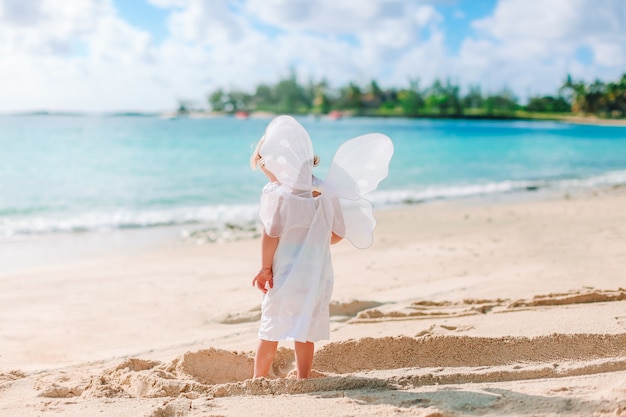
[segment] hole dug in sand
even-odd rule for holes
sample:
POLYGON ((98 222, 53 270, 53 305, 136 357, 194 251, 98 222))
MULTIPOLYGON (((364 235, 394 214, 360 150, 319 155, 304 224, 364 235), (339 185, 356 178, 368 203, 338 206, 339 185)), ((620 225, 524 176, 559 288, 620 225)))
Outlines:
MULTIPOLYGON (((252 352, 237 352, 211 348, 194 352, 188 352, 168 363, 132 358, 126 359, 118 365, 103 372, 98 376, 76 381, 59 375, 39 379, 36 387, 40 392, 39 396, 51 398, 64 398, 80 396, 87 397, 130 397, 143 398, 176 397, 182 395, 193 399, 202 394, 221 396, 242 392, 242 387, 229 386, 242 381, 250 383, 246 390, 265 393, 275 389, 263 385, 265 380, 251 381, 254 361, 252 352)), ((270 378, 287 378, 294 367, 295 354, 293 350, 281 347, 277 352, 270 374, 270 378)))
MULTIPOLYGON (((62 372, 50 373, 39 377, 36 386, 42 396, 51 398, 86 397, 184 397, 193 399, 201 395, 217 397, 243 395, 265 395, 387 387, 413 387, 426 385, 474 382, 491 382, 582 375, 626 370, 626 333, 615 334, 551 334, 534 337, 479 337, 448 334, 437 336, 424 335, 420 337, 399 336, 376 338, 367 337, 327 343, 316 352, 313 365, 317 378, 301 381, 291 379, 289 374, 294 369, 294 351, 282 347, 278 350, 269 379, 251 380, 253 372, 253 352, 238 352, 212 348, 184 354, 167 363, 134 358, 128 359, 96 376, 72 378, 62 372)), ((604 291, 588 289, 561 294, 550 294, 512 303, 508 300, 466 300, 457 304, 462 315, 465 309, 494 304, 498 307, 474 314, 491 314, 512 309, 524 309, 530 303, 540 308, 548 308, 552 305, 598 302, 622 302, 626 296, 626 291, 621 288, 615 291, 604 291)), ((368 304, 360 300, 335 306, 343 314, 355 314, 368 304)), ((420 308, 445 309, 444 315, 456 304, 446 302, 416 302, 411 306, 420 308)), ((0 375, 0 386, 23 376, 19 373, 0 375)), ((448 326, 442 328, 457 332, 459 327, 448 326)))
POLYGON ((474 382, 489 382, 579 375, 626 370, 626 334, 607 335, 599 334, 554 334, 540 337, 480 337, 458 336, 364 338, 326 344, 316 353, 313 366, 319 377, 301 381, 287 378, 294 365, 294 355, 291 349, 279 348, 271 375, 279 379, 252 379, 253 354, 215 349, 188 352, 168 363, 130 359, 86 381, 75 383, 62 379, 38 386, 41 396, 58 398, 74 396, 93 397, 182 397, 193 399, 202 396, 222 397, 226 396, 288 394, 344 390, 384 388, 408 388, 426 385, 474 382))
POLYGON ((165 397, 177 397, 183 394, 193 398, 202 393, 211 393, 211 386, 250 379, 253 372, 253 358, 251 353, 237 352, 211 348, 195 352, 188 352, 168 363, 131 358, 124 361, 116 367, 107 370, 89 380, 72 384, 64 383, 62 379, 42 388, 40 395, 46 397, 65 397, 81 395, 88 397, 142 397, 146 398, 165 397))
POLYGON ((253 357, 246 353, 237 352, 233 352, 217 349, 208 349, 195 352, 187 352, 180 358, 172 362, 170 370, 175 367, 174 373, 178 378, 182 377, 186 377, 202 384, 211 385, 244 380, 252 377, 253 364, 254 362, 253 357))

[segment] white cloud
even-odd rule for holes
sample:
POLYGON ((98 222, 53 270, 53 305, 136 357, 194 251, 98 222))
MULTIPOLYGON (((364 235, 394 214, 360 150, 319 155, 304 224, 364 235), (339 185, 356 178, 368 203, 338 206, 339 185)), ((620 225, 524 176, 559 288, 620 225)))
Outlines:
POLYGON ((624 31, 624 22, 626 18, 626 3, 621 0, 603 0, 600 6, 597 0, 555 0, 530 2, 526 0, 500 0, 495 9, 493 15, 484 19, 474 22, 475 27, 496 39, 508 41, 523 39, 551 44, 555 42, 576 42, 616 37, 623 40, 626 35, 624 31))
POLYGON ((188 0, 146 0, 147 2, 148 3, 157 7, 164 8, 180 7, 184 7, 188 4, 188 0))
MULTIPOLYGON (((146 0, 152 5, 168 10, 169 37, 156 45, 150 33, 135 27, 122 19, 111 0, 0 0, 0 90, 3 96, 0 111, 37 109, 70 110, 165 110, 175 107, 177 99, 192 99, 198 105, 206 104, 206 94, 218 87, 251 89, 262 82, 272 83, 287 75, 290 68, 296 69, 302 80, 326 78, 335 87, 353 81, 365 84, 373 79, 386 86, 404 86, 409 78, 420 78, 424 87, 437 78, 449 78, 466 86, 476 82, 492 92, 508 84, 519 95, 554 93, 568 71, 576 77, 612 79, 621 74, 626 63, 626 1, 604 0, 600 8, 595 0, 500 0, 491 15, 472 23, 474 31, 462 42, 458 51, 450 51, 446 45, 442 14, 437 10, 435 1, 381 0, 237 0, 146 0), (591 51, 592 63, 581 62, 576 56, 581 47, 591 51)), ((445 7, 459 7, 455 2, 445 7)))
MULTIPOLYGON (((333 86, 342 85, 350 81, 367 83, 373 78, 390 77, 398 71, 393 66, 408 50, 430 45, 428 38, 424 39, 425 34, 433 32, 442 18, 431 5, 394 0, 375 1, 349 0, 340 2, 328 0, 300 2, 277 0, 239 2, 190 0, 182 1, 156 0, 160 7, 172 7, 172 13, 168 21, 171 37, 167 44, 169 50, 186 45, 201 45, 205 48, 198 51, 197 63, 177 57, 179 65, 187 62, 186 72, 195 74, 192 78, 196 84, 196 90, 204 87, 203 94, 216 87, 252 89, 261 82, 273 82, 287 75, 290 68, 294 68, 302 80, 327 78, 333 86)), ((404 65, 401 72, 402 86, 406 81, 411 65, 404 65)), ((164 64, 170 62, 170 56, 162 55, 164 64)))
POLYGON ((240 41, 251 33, 242 17, 233 13, 230 9, 229 0, 214 0, 210 2, 203 0, 189 0, 183 9, 174 11, 169 20, 169 29, 174 36, 182 40, 206 44, 235 43, 240 41))
POLYGON ((620 43, 616 42, 599 42, 591 45, 594 56, 594 60, 598 65, 613 68, 622 68, 626 67, 626 46, 624 42, 620 43))
POLYGON ((300 36, 305 36, 307 32, 320 33, 331 37, 345 34, 349 34, 359 38, 364 36, 385 38, 387 46, 394 46, 388 39, 393 37, 397 41, 397 27, 407 30, 401 35, 400 40, 411 37, 416 28, 424 27, 442 19, 439 14, 431 5, 399 0, 321 0, 301 2, 286 0, 250 0, 244 4, 247 13, 265 24, 273 26, 281 30, 289 31, 300 36), (389 34, 390 29, 393 33, 389 34))
POLYGON ((505 85, 515 89, 518 96, 525 97, 529 94, 555 94, 567 73, 586 79, 596 78, 611 79, 616 77, 622 72, 626 52, 626 2, 619 0, 603 0, 601 8, 596 0, 555 0, 530 2, 526 0, 500 0, 491 16, 472 22, 477 34, 464 40, 458 54, 454 67, 468 83, 477 83, 494 90, 505 85), (593 63, 580 62, 575 53, 580 47, 589 47, 593 52, 593 63))
POLYGON ((376 20, 380 15, 380 11, 386 3, 394 4, 394 2, 384 2, 349 0, 338 1, 332 0, 302 1, 276 0, 249 0, 245 7, 249 14, 256 17, 263 22, 285 30, 322 32, 331 35, 359 32, 376 25, 376 20))
POLYGON ((113 12, 109 1, 93 1, 67 0, 62 7, 58 7, 58 2, 51 0, 37 0, 30 2, 26 2, 18 0, 1 0, 0 5, 0 36, 3 52, 7 53, 68 56, 72 54, 77 42, 85 42, 98 24, 99 16, 105 16, 113 12))
POLYGON ((41 3, 39 0, 35 0, 28 2, 17 0, 4 0, 0 5, 0 18, 7 24, 11 24, 17 26, 33 26, 38 23, 41 17, 41 3))
POLYGON ((365 83, 374 78, 385 83, 401 72, 402 85, 406 84, 408 70, 416 71, 409 65, 401 65, 400 69, 394 67, 416 50, 428 49, 434 36, 438 34, 437 25, 443 18, 430 4, 392 0, 370 1, 354 0, 339 1, 329 0, 298 2, 286 0, 251 0, 246 3, 247 14, 279 31, 280 35, 273 39, 274 49, 297 63, 298 73, 319 78, 324 75, 335 85, 353 81, 365 83), (350 35, 348 40, 343 35, 350 35))
POLYGON ((0 104, 0 111, 39 109, 68 110, 104 110, 143 108, 151 107, 145 96, 155 96, 151 89, 155 87, 154 68, 157 52, 151 44, 150 35, 129 25, 118 17, 114 8, 109 0, 67 0, 62 3, 52 0, 41 0, 28 3, 31 8, 17 7, 18 0, 1 0, 0 5, 0 51, 4 59, 0 61, 0 86, 4 97, 0 104))

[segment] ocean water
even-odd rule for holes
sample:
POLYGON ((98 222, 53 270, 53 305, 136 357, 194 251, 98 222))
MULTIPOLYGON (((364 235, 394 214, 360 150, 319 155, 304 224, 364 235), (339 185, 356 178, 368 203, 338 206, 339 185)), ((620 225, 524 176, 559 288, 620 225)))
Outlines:
MULTIPOLYGON (((210 225, 219 227, 229 223, 246 223, 256 220, 259 192, 266 181, 262 173, 249 169, 248 158, 270 119, 258 118, 239 120, 231 117, 164 119, 156 117, 62 116, 6 116, 0 116, 0 241, 5 243, 26 236, 47 236, 63 234, 86 234, 173 225, 210 225)), ((395 150, 388 177, 370 197, 377 207, 426 202, 435 200, 516 192, 533 192, 539 189, 567 190, 626 183, 626 129, 551 122, 383 119, 377 118, 351 118, 331 120, 302 117, 300 121, 308 129, 321 162, 315 174, 324 177, 335 151, 343 141, 368 132, 381 132, 392 138, 395 150)))

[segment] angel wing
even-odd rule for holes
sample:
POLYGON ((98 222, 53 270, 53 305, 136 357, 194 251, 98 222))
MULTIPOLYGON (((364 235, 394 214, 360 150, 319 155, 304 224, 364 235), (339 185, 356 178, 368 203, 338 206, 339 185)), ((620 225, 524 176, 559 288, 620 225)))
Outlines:
POLYGON ((334 157, 325 182, 325 187, 339 202, 343 219, 344 238, 348 239, 356 248, 367 248, 373 243, 373 231, 377 222, 373 216, 371 202, 364 198, 366 194, 376 189, 378 185, 388 174, 388 168, 393 152, 393 144, 390 138, 380 133, 371 133, 351 139, 340 146, 334 157))

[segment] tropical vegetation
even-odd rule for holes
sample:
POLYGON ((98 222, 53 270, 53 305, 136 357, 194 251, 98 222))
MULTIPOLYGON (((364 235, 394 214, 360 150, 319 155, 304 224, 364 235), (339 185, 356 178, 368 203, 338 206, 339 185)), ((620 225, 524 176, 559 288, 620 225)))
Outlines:
MULTIPOLYGON (((507 87, 495 93, 484 93, 479 85, 470 86, 465 92, 449 79, 434 81, 430 86, 422 87, 418 79, 409 80, 407 87, 383 89, 374 79, 368 85, 359 85, 353 82, 335 89, 331 88, 326 80, 300 84, 293 70, 288 76, 274 84, 259 84, 253 93, 237 90, 227 91, 219 88, 208 95, 208 103, 213 111, 230 113, 259 111, 298 114, 327 114, 333 112, 364 116, 447 117, 507 118, 518 117, 549 117, 553 115, 591 115, 604 118, 626 118, 626 73, 617 81, 608 83, 598 80, 588 83, 574 79, 568 75, 555 95, 531 96, 523 106, 507 87)), ((180 110, 188 110, 182 104, 180 110)))

